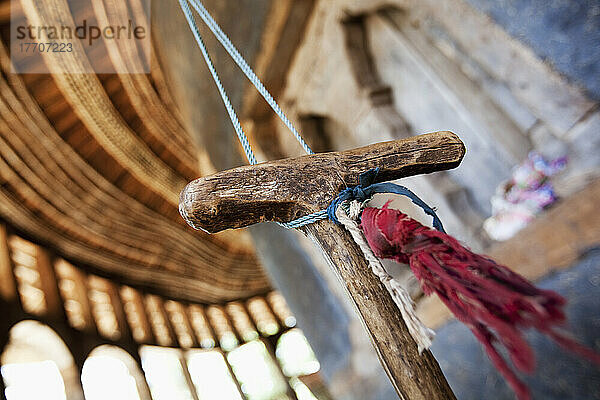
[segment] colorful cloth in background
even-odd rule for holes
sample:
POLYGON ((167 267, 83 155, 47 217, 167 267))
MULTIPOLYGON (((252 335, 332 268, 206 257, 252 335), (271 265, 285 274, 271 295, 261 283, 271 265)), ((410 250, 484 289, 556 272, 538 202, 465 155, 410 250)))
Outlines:
POLYGON ((549 161, 536 151, 529 153, 528 158, 514 169, 511 180, 500 185, 491 200, 492 208, 492 216, 485 221, 484 229, 492 239, 500 241, 509 239, 526 226, 543 210, 555 202, 557 198, 549 178, 564 169, 567 163, 566 157, 562 157, 549 161))

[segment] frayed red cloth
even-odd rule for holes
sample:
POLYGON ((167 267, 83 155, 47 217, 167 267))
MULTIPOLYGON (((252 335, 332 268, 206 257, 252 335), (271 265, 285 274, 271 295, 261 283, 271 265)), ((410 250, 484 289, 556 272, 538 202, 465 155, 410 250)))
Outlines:
POLYGON ((460 244, 456 239, 444 233, 425 226, 397 210, 389 209, 387 205, 383 208, 365 208, 362 214, 361 225, 367 240, 376 256, 408 264, 419 281, 425 294, 436 293, 459 320, 467 325, 482 344, 493 363, 506 379, 520 400, 530 399, 529 389, 517 376, 497 350, 494 344, 499 343, 505 347, 515 367, 524 372, 532 372, 535 367, 535 358, 531 348, 524 338, 520 329, 532 327, 550 336, 564 347, 600 364, 600 355, 564 334, 556 331, 557 327, 566 320, 563 310, 566 300, 554 291, 538 289, 518 274, 486 257, 474 253, 460 244))

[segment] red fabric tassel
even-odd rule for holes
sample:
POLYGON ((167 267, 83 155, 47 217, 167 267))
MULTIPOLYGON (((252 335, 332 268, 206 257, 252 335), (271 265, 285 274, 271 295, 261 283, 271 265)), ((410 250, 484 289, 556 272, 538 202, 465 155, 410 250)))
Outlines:
POLYGON ((361 225, 370 247, 378 257, 391 259, 408 264, 419 281, 425 294, 436 293, 459 320, 467 325, 482 344, 494 365, 503 375, 521 400, 530 399, 529 389, 517 376, 496 349, 495 344, 499 343, 506 348, 515 367, 524 372, 532 372, 535 367, 535 358, 532 350, 519 329, 533 327, 550 336, 564 347, 600 364, 600 355, 563 334, 556 331, 557 326, 566 320, 563 310, 566 300, 554 291, 538 289, 518 274, 486 257, 473 253, 451 236, 423 225, 397 210, 389 209, 386 205, 383 209, 365 208, 362 214, 361 225))

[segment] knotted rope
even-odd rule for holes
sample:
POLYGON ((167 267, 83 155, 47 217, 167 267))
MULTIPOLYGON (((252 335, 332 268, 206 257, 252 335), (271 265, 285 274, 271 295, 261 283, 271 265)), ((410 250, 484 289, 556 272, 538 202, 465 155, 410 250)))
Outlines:
POLYGON ((406 187, 392 183, 373 183, 380 169, 378 168, 367 171, 359 176, 359 185, 349 187, 340 192, 336 198, 331 202, 327 209, 306 215, 289 222, 283 223, 277 223, 281 226, 288 229, 298 228, 328 218, 334 222, 339 223, 336 213, 339 205, 346 201, 354 200, 363 203, 369 200, 376 194, 395 194, 407 197, 427 214, 433 218, 433 227, 441 232, 445 232, 443 225, 436 213, 434 208, 431 207, 406 187))
POLYGON ((377 258, 371 249, 358 223, 364 205, 377 193, 383 193, 398 194, 410 198, 412 202, 422 208, 424 212, 433 217, 433 225, 439 231, 444 232, 442 223, 435 211, 415 194, 405 187, 391 183, 373 183, 378 173, 378 169, 374 169, 359 175, 359 185, 346 188, 331 202, 327 209, 301 217, 291 222, 279 224, 287 228, 298 228, 328 218, 336 223, 343 225, 349 232, 363 253, 372 271, 382 282, 396 304, 411 335, 417 344, 419 353, 430 347, 435 333, 421 322, 414 310, 414 304, 409 294, 396 279, 391 276, 385 269, 379 258, 377 258))
POLYGON ((349 204, 346 200, 337 208, 336 213, 337 219, 349 232, 362 251, 372 271, 380 280, 384 285, 399 309, 410 334, 417 344, 419 353, 429 348, 436 333, 424 325, 417 316, 414 309, 414 303, 409 294, 396 279, 393 278, 385 269, 379 258, 377 258, 371 249, 358 223, 364 204, 353 199, 349 204), (345 212, 348 207, 349 213, 345 212))

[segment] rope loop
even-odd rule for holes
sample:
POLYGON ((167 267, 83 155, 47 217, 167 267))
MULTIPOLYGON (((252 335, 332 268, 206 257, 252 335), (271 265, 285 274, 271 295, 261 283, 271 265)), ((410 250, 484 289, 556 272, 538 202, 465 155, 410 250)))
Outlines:
POLYGON ((398 194, 410 198, 413 203, 422 208, 424 212, 433 218, 433 227, 439 231, 445 233, 442 222, 436 213, 434 208, 431 207, 406 187, 391 183, 374 183, 379 171, 379 167, 365 172, 359 176, 359 185, 349 187, 340 192, 336 198, 331 202, 327 209, 303 216, 292 221, 284 223, 277 223, 281 226, 288 229, 294 229, 326 219, 329 219, 338 224, 340 223, 336 214, 338 207, 348 205, 352 201, 356 201, 360 203, 364 203, 370 200, 375 194, 382 193, 398 194))
POLYGON ((335 212, 340 222, 350 234, 361 250, 374 275, 378 277, 385 287, 400 311, 403 319, 410 334, 417 344, 419 353, 420 354, 431 346, 435 333, 424 325, 417 316, 414 309, 414 304, 409 294, 403 286, 387 272, 380 259, 374 254, 367 241, 362 230, 359 225, 360 219, 360 211, 365 205, 355 200, 348 202, 346 199, 335 212), (350 210, 350 214, 345 210, 350 210))
POLYGON ((329 219, 339 224, 339 221, 336 215, 336 211, 339 205, 346 201, 350 201, 355 200, 361 203, 365 202, 372 198, 374 194, 383 193, 398 194, 409 198, 413 203, 422 208, 424 212, 433 218, 433 225, 436 230, 446 233, 441 222, 434 209, 427 204, 414 193, 407 188, 403 186, 392 183, 373 183, 378 175, 379 167, 368 171, 360 175, 359 180, 360 184, 356 186, 345 188, 331 203, 327 209, 327 214, 329 219))

